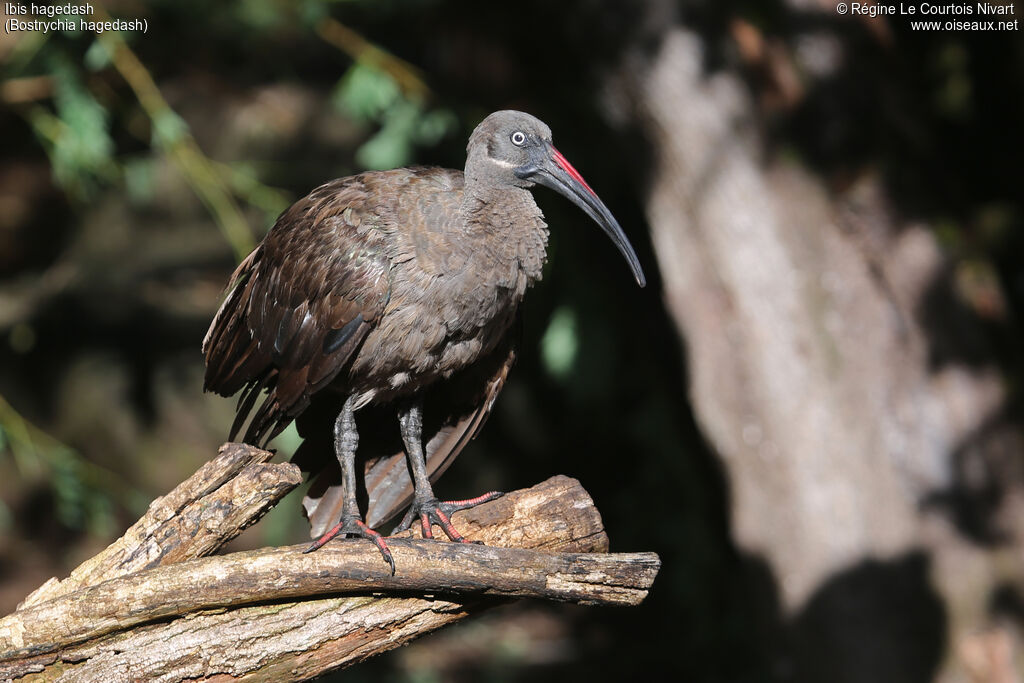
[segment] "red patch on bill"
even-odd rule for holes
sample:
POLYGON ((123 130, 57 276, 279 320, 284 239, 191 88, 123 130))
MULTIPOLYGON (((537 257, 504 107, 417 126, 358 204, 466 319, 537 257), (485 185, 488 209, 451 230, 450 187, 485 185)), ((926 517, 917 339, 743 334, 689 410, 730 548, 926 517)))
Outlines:
POLYGON ((592 195, 596 196, 596 194, 582 176, 558 150, 552 146, 553 157, 557 164, 571 176, 575 180, 587 189, 592 195))

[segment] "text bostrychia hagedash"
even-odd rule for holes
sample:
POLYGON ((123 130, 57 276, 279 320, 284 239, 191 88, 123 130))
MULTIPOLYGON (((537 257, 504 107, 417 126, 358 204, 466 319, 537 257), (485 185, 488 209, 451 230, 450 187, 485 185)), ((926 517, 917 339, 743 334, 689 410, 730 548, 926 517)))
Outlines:
POLYGON ((437 523, 454 542, 465 540, 449 522, 451 513, 498 497, 496 491, 467 501, 438 502, 430 486, 485 422, 514 360, 517 310, 527 288, 542 276, 548 229, 530 191, 538 183, 567 196, 602 227, 626 259, 639 285, 646 283, 638 258, 614 217, 582 177, 552 145, 550 128, 534 117, 518 111, 498 111, 481 122, 470 136, 464 172, 434 168, 408 168, 366 173, 325 183, 285 211, 260 245, 239 266, 202 345, 206 363, 205 389, 227 396, 242 391, 231 433, 232 440, 252 413, 242 440, 262 447, 294 420, 306 441, 295 456, 305 470, 321 471, 304 502, 319 547, 340 533, 372 539, 394 572, 394 562, 384 539, 373 529, 412 501, 398 531, 419 519, 426 537, 437 523), (368 526, 359 511, 355 460, 360 439, 355 413, 397 412, 399 430, 362 427, 368 526), (322 455, 331 435, 341 474, 322 455))

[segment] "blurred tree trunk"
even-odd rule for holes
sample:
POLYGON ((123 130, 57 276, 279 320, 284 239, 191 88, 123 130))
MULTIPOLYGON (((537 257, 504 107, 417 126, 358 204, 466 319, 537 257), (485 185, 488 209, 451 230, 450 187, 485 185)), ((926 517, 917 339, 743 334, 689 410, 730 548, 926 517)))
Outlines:
MULTIPOLYGON (((657 50, 630 63, 617 80, 611 101, 632 114, 654 155, 646 208, 668 305, 687 346, 691 398, 699 424, 727 471, 733 539, 744 552, 766 561, 776 582, 780 620, 792 624, 792 660, 779 663, 803 680, 931 680, 951 646, 962 653, 969 629, 988 625, 985 607, 1001 582, 1018 581, 1020 545, 969 543, 946 518, 922 504, 962 485, 963 460, 993 446, 986 428, 1002 408, 1005 393, 996 371, 957 364, 932 367, 929 330, 921 321, 924 299, 948 273, 933 235, 922 225, 900 225, 888 211, 883 190, 870 178, 835 197, 799 167, 762 160, 763 141, 755 125, 754 103, 737 75, 708 68, 700 36, 676 27, 664 34, 657 50)), ((944 679, 959 680, 977 670, 963 661, 943 670, 944 679)), ((992 666, 1006 667, 1014 654, 1006 650, 992 666)), ((1019 495, 1003 501, 1020 509, 1019 495)))

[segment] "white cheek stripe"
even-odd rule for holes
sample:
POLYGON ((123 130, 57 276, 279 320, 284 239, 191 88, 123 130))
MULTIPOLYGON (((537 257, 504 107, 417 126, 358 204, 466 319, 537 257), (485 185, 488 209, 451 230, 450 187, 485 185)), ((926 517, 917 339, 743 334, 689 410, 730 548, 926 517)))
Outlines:
POLYGON ((488 156, 488 159, 494 163, 502 167, 509 168, 515 168, 519 167, 516 164, 500 159, 494 157, 488 156))

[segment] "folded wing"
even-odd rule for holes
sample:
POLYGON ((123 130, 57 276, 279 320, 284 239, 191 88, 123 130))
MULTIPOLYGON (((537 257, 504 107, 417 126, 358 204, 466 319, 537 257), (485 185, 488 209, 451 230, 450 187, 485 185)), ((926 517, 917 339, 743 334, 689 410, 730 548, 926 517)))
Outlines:
POLYGON ((234 439, 248 419, 243 441, 263 446, 309 406, 312 396, 332 382, 350 363, 367 333, 382 315, 391 291, 386 229, 377 215, 364 209, 370 194, 361 175, 324 185, 294 205, 281 216, 265 240, 235 271, 228 293, 202 344, 206 362, 205 389, 227 396, 242 391, 230 437, 234 439))

